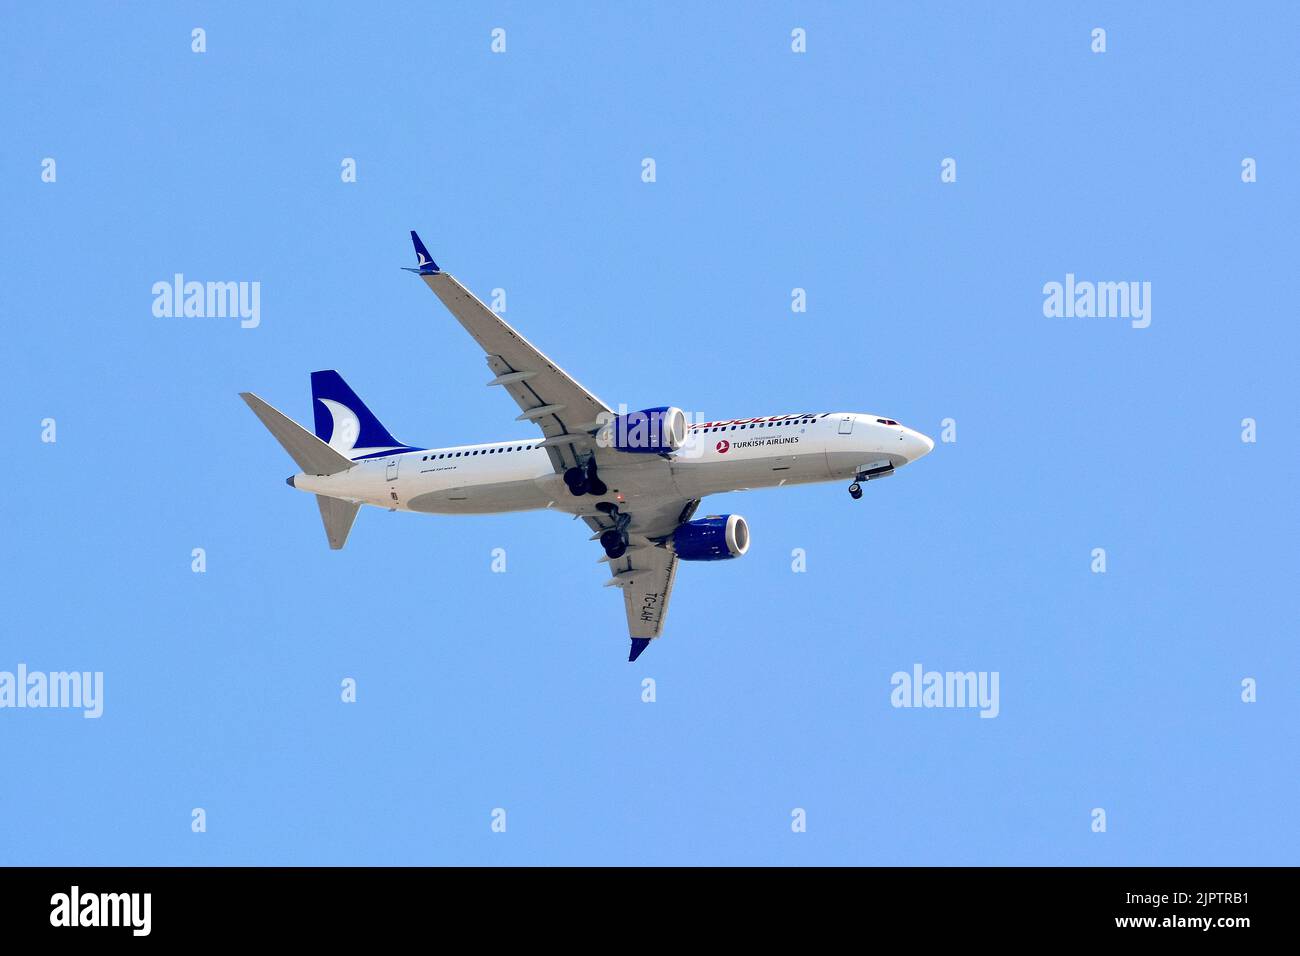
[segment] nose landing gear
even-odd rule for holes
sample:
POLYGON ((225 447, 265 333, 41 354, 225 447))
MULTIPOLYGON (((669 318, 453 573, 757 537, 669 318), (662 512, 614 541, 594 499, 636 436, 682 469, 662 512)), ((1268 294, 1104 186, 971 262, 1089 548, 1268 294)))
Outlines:
POLYGON ((862 495, 861 483, 887 477, 893 474, 895 469, 893 463, 887 460, 882 460, 869 464, 860 466, 855 474, 853 483, 848 488, 849 493, 854 500, 860 499, 862 495))

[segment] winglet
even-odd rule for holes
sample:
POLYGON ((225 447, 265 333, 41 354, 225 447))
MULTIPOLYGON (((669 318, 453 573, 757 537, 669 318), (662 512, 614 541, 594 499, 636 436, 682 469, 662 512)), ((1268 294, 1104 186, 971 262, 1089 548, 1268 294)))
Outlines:
POLYGON ((635 662, 649 644, 651 639, 645 638, 632 638, 629 658, 629 662, 635 662))
POLYGON ((412 230, 410 234, 417 257, 417 268, 401 267, 406 271, 410 271, 422 275, 431 275, 438 274, 441 270, 432 258, 424 244, 416 232, 412 230))

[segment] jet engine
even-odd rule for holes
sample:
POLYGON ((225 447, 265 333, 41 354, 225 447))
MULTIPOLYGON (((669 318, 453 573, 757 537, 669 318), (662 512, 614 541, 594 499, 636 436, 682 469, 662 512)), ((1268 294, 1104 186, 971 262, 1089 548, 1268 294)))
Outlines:
POLYGON ((636 453, 664 454, 676 451, 686 442, 688 435, 688 420, 684 411, 678 407, 667 406, 647 409, 616 416, 605 427, 600 436, 602 443, 623 452, 636 453))
POLYGON ((690 561, 705 561, 730 559, 744 555, 748 550, 750 541, 748 524, 740 514, 710 516, 682 524, 674 533, 671 539, 671 547, 679 559, 690 561))

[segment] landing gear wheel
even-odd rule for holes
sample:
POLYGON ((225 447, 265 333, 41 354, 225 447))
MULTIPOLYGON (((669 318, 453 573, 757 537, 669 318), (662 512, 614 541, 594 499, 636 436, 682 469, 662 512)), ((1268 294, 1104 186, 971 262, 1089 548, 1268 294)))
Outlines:
POLYGON ((586 490, 591 494, 598 496, 604 496, 608 490, 607 485, 598 477, 596 462, 594 456, 588 460, 586 467, 585 476, 586 490))
POLYGON ((855 481, 848 488, 849 493, 854 500, 859 500, 862 496, 863 492, 860 484, 855 481))
POLYGON ((580 497, 584 495, 588 492, 588 483, 586 475, 581 468, 574 467, 569 469, 564 472, 563 478, 571 494, 576 497, 580 497))
POLYGON ((600 541, 609 558, 614 559, 621 557, 626 553, 628 546, 627 537, 625 533, 615 529, 610 529, 601 534, 600 541))

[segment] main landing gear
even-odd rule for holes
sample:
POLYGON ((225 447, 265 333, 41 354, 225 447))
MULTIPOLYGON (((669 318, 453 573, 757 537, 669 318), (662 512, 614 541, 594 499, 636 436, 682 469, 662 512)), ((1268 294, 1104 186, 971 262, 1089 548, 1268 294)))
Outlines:
POLYGON ((578 497, 590 494, 601 496, 607 493, 608 487, 598 476, 596 462, 594 456, 588 459, 585 467, 579 466, 570 468, 564 472, 563 479, 572 495, 578 497))
POLYGON ((614 527, 603 532, 599 540, 607 555, 612 560, 622 557, 628 549, 628 537, 627 528, 631 520, 631 516, 620 512, 616 504, 606 502, 596 504, 597 509, 603 512, 615 521, 614 527))
POLYGON ((851 497, 855 500, 861 499, 863 492, 860 483, 855 481, 849 486, 848 491, 851 497))

